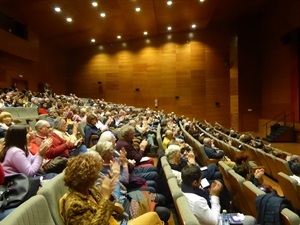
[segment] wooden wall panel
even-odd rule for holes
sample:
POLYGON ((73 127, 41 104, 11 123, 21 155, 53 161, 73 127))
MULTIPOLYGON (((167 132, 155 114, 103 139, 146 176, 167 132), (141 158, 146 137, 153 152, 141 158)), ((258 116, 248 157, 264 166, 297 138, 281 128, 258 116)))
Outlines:
POLYGON ((229 70, 224 64, 224 52, 228 52, 228 38, 221 40, 215 37, 221 35, 226 37, 228 34, 221 31, 211 31, 207 32, 195 33, 192 39, 187 39, 187 33, 177 34, 172 35, 172 41, 168 42, 165 36, 150 38, 150 42, 146 43, 143 39, 127 43, 128 49, 124 50, 121 45, 115 45, 106 51, 107 46, 103 46, 103 50, 98 52, 91 48, 81 49, 70 56, 69 60, 69 65, 76 65, 76 69, 69 68, 68 76, 72 78, 72 85, 69 86, 69 92, 75 93, 79 96, 98 98, 105 96, 105 100, 120 103, 124 103, 141 107, 149 107, 154 109, 154 100, 158 99, 159 105, 157 110, 163 110, 166 112, 175 112, 200 119, 209 118, 229 126, 230 122, 229 105, 229 70), (102 86, 101 93, 95 93, 90 86, 96 86, 98 80, 102 80, 102 86), (222 107, 216 108, 215 103, 219 99, 222 107), (94 68, 97 64, 101 69, 97 74, 94 68), (80 81, 82 77, 90 83, 80 81), (137 87, 141 91, 134 91, 137 87))
POLYGON ((18 56, 11 55, 6 53, 0 54, 0 67, 6 73, 6 78, 0 81, 0 87, 11 87, 13 79, 20 79, 28 82, 28 86, 30 90, 35 91, 39 91, 38 87, 39 83, 48 83, 52 88, 53 92, 66 94, 67 78, 65 69, 66 67, 66 58, 64 53, 55 49, 51 46, 47 46, 44 42, 41 42, 39 49, 39 62, 33 62, 18 56))

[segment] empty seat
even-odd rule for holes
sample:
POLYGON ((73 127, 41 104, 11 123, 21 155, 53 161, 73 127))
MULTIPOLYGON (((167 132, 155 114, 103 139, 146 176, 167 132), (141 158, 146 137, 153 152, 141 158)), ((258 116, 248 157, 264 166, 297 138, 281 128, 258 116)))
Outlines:
POLYGON ((260 189, 253 184, 253 183, 249 181, 245 181, 244 183, 243 181, 243 190, 246 201, 251 211, 251 215, 257 218, 257 212, 255 202, 255 200, 257 196, 265 194, 265 192, 260 189))
POLYGON ((245 182, 245 179, 234 171, 235 170, 229 170, 228 173, 228 177, 230 184, 232 188, 232 192, 231 192, 233 199, 233 203, 235 207, 245 214, 251 214, 251 210, 248 205, 249 204, 245 204, 245 196, 243 192, 243 182, 245 182))
POLYGON ((19 206, 1 221, 0 224, 7 225, 56 225, 50 213, 50 210, 46 200, 44 196, 40 195, 35 195, 29 199, 19 206))
POLYGON ((299 195, 297 192, 297 188, 298 182, 285 173, 279 172, 278 175, 278 182, 282 190, 285 197, 289 200, 290 200, 294 208, 299 209, 300 209, 300 200, 299 195))
POLYGON ((281 219, 282 225, 299 225, 300 223, 300 219, 298 215, 289 209, 288 208, 284 208, 281 212, 281 219))

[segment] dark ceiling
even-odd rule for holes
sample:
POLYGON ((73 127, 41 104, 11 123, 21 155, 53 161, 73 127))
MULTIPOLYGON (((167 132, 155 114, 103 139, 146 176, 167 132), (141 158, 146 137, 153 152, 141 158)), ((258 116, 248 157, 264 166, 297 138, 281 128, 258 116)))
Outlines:
POLYGON ((26 25, 39 34, 42 39, 45 39, 52 44, 59 47, 68 49, 86 46, 91 44, 90 41, 93 37, 96 43, 102 44, 118 41, 117 35, 121 35, 121 40, 130 40, 144 37, 144 31, 148 31, 148 36, 154 36, 169 32, 184 32, 190 30, 192 24, 196 24, 196 30, 204 30, 214 26, 226 25, 234 23, 241 17, 257 13, 266 7, 273 1, 269 0, 205 0, 203 3, 198 0, 173 0, 171 6, 167 5, 167 0, 94 0, 98 3, 98 7, 92 7, 92 0, 0 0, 0 11, 5 14, 26 25), (59 14, 53 10, 57 5, 62 9, 59 14), (66 17, 71 17, 73 21, 69 24, 66 20, 66 17), (99 14, 104 11, 107 17, 101 18, 99 14), (140 12, 135 11, 136 6, 141 8, 140 12), (166 30, 168 26, 172 27, 171 31, 166 30))

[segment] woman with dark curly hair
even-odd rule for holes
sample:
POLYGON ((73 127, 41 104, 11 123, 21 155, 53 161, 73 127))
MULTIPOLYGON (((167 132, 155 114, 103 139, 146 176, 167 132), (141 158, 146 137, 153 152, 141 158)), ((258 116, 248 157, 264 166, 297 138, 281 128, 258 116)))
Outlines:
MULTIPOLYGON (((65 170, 65 175, 64 179, 65 185, 69 187, 69 191, 61 198, 59 204, 61 215, 64 221, 65 225, 85 225, 89 224, 94 225, 116 225, 121 224, 121 221, 117 221, 112 215, 115 208, 115 201, 112 195, 115 187, 115 183, 118 181, 119 171, 112 171, 112 179, 107 176, 101 179, 99 186, 94 184, 99 179, 98 175, 102 168, 102 159, 99 155, 89 154, 82 154, 70 159, 65 170)), ((152 225, 161 225, 163 224, 155 212, 150 212, 122 224, 133 225, 147 224, 152 225)))

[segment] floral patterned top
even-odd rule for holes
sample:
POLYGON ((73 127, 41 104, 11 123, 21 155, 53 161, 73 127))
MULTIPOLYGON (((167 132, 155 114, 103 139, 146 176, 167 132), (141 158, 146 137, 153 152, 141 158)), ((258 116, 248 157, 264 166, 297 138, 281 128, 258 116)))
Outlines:
POLYGON ((79 192, 69 189, 69 192, 64 195, 60 200, 59 205, 60 209, 60 213, 64 221, 65 225, 116 225, 120 224, 111 216, 114 208, 114 201, 112 201, 102 198, 100 192, 95 186, 89 189, 90 194, 93 198, 93 200, 87 196, 79 192))

